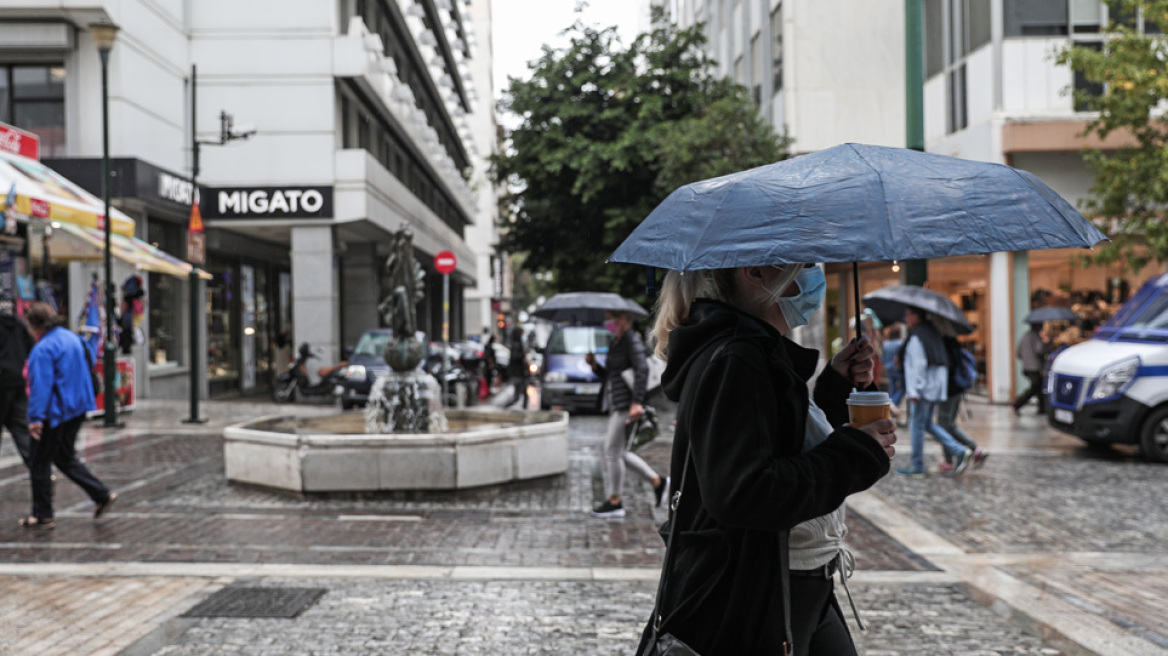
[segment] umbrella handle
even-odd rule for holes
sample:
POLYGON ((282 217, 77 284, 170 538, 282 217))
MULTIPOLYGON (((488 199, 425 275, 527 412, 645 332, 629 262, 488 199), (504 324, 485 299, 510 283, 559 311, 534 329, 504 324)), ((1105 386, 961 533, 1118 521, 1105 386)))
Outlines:
POLYGON ((853 261, 853 280, 854 302, 856 339, 859 340, 862 334, 862 317, 860 307, 860 294, 858 270, 858 262, 853 261))

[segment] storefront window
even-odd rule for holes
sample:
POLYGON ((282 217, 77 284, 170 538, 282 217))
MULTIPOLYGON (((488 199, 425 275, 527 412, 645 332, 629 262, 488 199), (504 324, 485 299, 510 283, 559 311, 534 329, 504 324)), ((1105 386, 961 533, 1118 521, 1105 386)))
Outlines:
MULTIPOLYGON (((149 316, 148 355, 150 367, 177 367, 184 360, 182 340, 182 288, 183 280, 167 275, 155 273, 149 275, 147 304, 149 316)), ((147 241, 169 254, 179 257, 184 256, 181 250, 182 234, 181 225, 150 219, 147 224, 147 241)))
POLYGON ((238 276, 233 264, 209 259, 207 269, 213 276, 206 286, 206 303, 208 328, 207 351, 207 375, 212 396, 238 391, 240 382, 240 355, 233 304, 237 297, 238 276))
POLYGON ((40 139, 41 157, 56 157, 65 156, 65 129, 64 86, 66 70, 61 66, 0 65, 0 120, 37 134, 40 139))

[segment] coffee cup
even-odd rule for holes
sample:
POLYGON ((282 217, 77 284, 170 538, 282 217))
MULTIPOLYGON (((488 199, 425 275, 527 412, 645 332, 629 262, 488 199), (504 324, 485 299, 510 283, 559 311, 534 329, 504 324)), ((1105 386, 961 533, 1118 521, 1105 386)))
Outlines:
POLYGON ((877 391, 867 392, 853 391, 847 399, 850 421, 850 425, 857 427, 864 426, 880 419, 890 419, 891 401, 887 392, 877 391))

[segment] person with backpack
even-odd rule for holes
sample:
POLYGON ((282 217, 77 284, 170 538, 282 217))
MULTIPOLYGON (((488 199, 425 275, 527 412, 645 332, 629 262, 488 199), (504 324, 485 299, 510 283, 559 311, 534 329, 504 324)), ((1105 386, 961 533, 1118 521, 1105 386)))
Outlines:
MULTIPOLYGON (((980 447, 974 439, 957 424, 957 419, 964 394, 973 387, 977 379, 976 362, 971 352, 964 348, 952 333, 938 326, 941 330, 945 347, 952 365, 949 370, 947 390, 948 398, 937 405, 936 424, 946 431, 959 443, 972 451, 970 466, 977 468, 983 465, 989 453, 980 447)), ((952 473, 954 469, 954 454, 947 450, 943 450, 945 462, 940 465, 941 473, 952 473)), ((942 319, 935 319, 939 324, 942 319)))
POLYGON ((51 482, 51 466, 55 465, 63 473, 82 488, 95 504, 94 519, 101 518, 118 497, 76 457, 75 440, 87 413, 95 404, 94 380, 91 376, 93 357, 79 336, 64 327, 64 319, 43 302, 30 305, 25 317, 32 335, 37 341, 30 352, 28 371, 30 389, 28 413, 29 431, 33 441, 31 459, 32 512, 18 521, 20 526, 31 529, 44 530, 55 528, 51 482))

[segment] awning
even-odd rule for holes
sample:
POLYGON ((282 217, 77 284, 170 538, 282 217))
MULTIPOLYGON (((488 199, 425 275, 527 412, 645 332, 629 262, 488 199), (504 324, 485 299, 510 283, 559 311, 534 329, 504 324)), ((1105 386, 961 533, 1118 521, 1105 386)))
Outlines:
MULTIPOLYGON (((26 221, 32 217, 104 230, 104 205, 102 201, 36 160, 6 152, 0 151, 0 204, 6 212, 10 203, 14 204, 17 217, 26 221)), ((128 236, 134 235, 134 220, 111 206, 111 232, 128 236)))
MULTIPOLYGON (((112 233, 110 245, 112 256, 141 270, 186 278, 194 266, 164 252, 150 244, 135 237, 112 233)), ((81 261, 99 261, 104 257, 105 231, 69 223, 60 223, 53 231, 49 244, 50 260, 58 262, 81 261)), ((199 278, 212 279, 212 275, 200 269, 195 269, 199 278)), ((40 253, 40 243, 30 244, 32 254, 40 253)), ((41 238, 37 232, 31 232, 30 237, 34 242, 41 238)))

